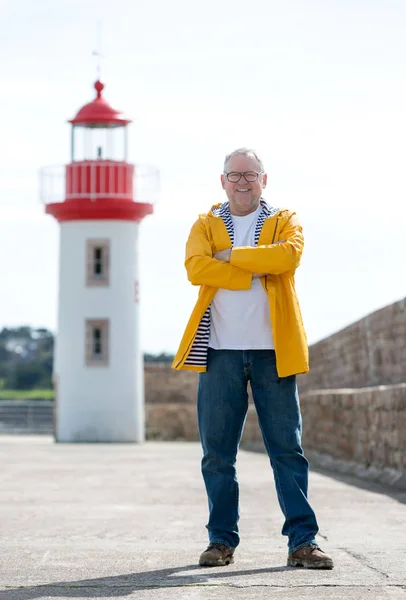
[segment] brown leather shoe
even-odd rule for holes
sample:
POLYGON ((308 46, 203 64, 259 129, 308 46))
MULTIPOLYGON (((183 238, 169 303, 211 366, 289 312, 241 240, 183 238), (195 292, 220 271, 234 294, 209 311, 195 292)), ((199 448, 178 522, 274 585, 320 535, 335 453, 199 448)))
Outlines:
POLYGON ((234 552, 234 548, 229 547, 224 544, 215 542, 209 544, 208 548, 201 554, 199 561, 199 566, 224 566, 230 564, 234 562, 233 556, 234 552))
POLYGON ((287 566, 300 567, 318 569, 332 569, 334 565, 331 557, 324 552, 319 547, 312 545, 307 545, 288 555, 287 566))

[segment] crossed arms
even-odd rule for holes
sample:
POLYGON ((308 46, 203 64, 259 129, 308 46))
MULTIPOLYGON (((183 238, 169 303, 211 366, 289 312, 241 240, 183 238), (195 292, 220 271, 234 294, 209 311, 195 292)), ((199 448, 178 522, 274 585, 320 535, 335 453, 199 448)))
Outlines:
POLYGON ((204 222, 200 218, 192 227, 186 246, 186 256, 185 265, 189 281, 194 285, 204 285, 231 290, 243 290, 251 288, 252 278, 264 276, 268 274, 278 275, 288 271, 293 271, 299 266, 304 243, 301 224, 293 213, 282 228, 280 235, 283 239, 273 244, 251 247, 237 247, 220 251, 213 256, 212 249, 204 222))

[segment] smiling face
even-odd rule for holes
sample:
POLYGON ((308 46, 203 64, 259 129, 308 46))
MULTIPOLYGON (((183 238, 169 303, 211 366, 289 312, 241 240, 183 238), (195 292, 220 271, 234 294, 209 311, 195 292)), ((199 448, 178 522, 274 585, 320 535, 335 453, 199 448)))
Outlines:
MULTIPOLYGON (((229 201, 231 215, 239 216, 245 216, 255 211, 258 207, 263 188, 265 188, 268 176, 264 173, 259 175, 256 181, 252 182, 247 182, 243 176, 237 183, 230 182, 224 174, 221 175, 221 182, 229 201)), ((227 174, 234 173, 259 173, 261 168, 256 158, 250 154, 233 154, 226 164, 225 171, 227 174)))

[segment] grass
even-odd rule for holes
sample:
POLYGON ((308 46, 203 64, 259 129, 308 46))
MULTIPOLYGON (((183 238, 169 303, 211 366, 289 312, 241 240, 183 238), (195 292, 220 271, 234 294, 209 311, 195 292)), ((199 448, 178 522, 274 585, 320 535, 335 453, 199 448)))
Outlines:
POLYGON ((54 399, 54 389, 43 389, 21 390, 14 390, 0 389, 0 400, 28 400, 32 399, 39 400, 50 400, 54 399))

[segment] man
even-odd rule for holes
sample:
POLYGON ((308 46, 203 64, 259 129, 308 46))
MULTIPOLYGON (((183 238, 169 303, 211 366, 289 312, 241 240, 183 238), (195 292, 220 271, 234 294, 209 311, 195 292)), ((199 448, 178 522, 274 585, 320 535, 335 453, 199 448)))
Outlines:
POLYGON ((238 546, 239 491, 235 467, 236 457, 248 409, 247 385, 249 380, 265 446, 273 469, 278 500, 285 519, 281 534, 288 536, 288 566, 329 569, 333 568, 333 559, 320 549, 315 539, 318 529, 316 518, 307 498, 308 482, 308 465, 301 446, 301 418, 296 381, 296 374, 308 372, 308 349, 295 289, 294 274, 300 262, 303 246, 302 229, 294 212, 270 207, 261 196, 268 180, 262 162, 253 150, 241 147, 226 157, 221 182, 229 201, 214 206, 208 214, 201 215, 192 228, 186 247, 186 269, 190 283, 200 286, 199 295, 172 367, 199 371, 198 402, 198 425, 203 450, 202 471, 209 501, 209 546, 200 556, 199 565, 204 566, 220 566, 233 562, 234 549, 238 546))

